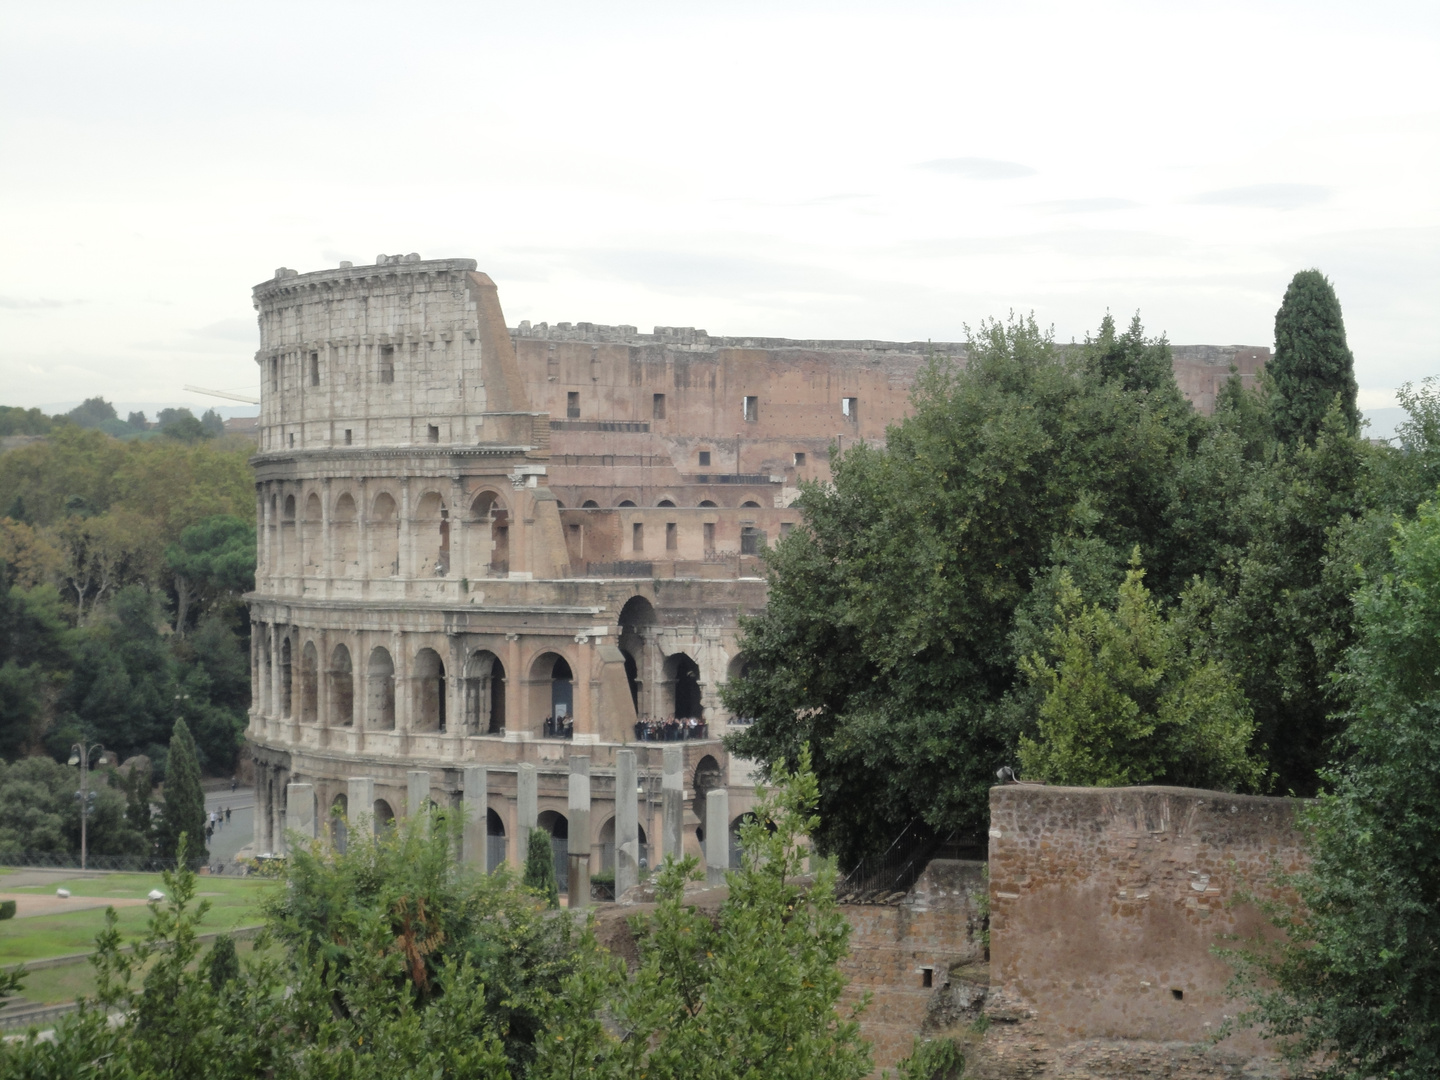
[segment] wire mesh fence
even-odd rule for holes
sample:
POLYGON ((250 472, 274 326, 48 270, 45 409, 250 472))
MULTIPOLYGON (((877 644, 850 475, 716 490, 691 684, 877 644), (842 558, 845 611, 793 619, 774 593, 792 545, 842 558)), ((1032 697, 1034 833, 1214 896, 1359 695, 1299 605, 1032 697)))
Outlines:
POLYGON ((954 844, 956 834, 938 835, 918 821, 914 821, 904 829, 883 853, 865 858, 843 877, 836 890, 842 903, 878 903, 897 898, 909 890, 932 859, 943 853, 954 844))

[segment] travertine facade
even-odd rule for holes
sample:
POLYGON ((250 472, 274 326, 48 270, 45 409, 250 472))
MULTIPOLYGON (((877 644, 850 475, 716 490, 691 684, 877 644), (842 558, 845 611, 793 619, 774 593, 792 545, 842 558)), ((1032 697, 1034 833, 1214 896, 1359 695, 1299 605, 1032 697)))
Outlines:
MULTIPOLYGON (((683 745, 687 847, 699 854, 707 791, 726 786, 732 823, 751 805, 750 775, 718 743, 728 723, 717 688, 743 665, 737 646, 737 617, 764 604, 757 552, 799 521, 792 505, 802 479, 828 479, 830 446, 882 441, 886 426, 904 416, 916 375, 930 353, 964 359, 957 344, 716 338, 690 328, 657 328, 653 334, 583 323, 506 328, 494 283, 468 260, 422 260, 413 254, 303 275, 283 268, 253 291, 260 322, 262 398, 256 462, 260 545, 253 618, 253 702, 249 735, 258 768, 257 852, 282 848, 287 784, 310 783, 322 821, 335 806, 382 817, 407 812, 413 772, 425 771, 437 805, 461 801, 464 767, 485 766, 491 858, 519 859, 518 769, 537 767, 539 823, 565 837, 570 755, 591 759, 593 868, 609 862, 614 836, 615 751, 637 750, 643 838, 653 843, 660 833, 661 745, 637 739, 637 722, 678 716, 706 722, 683 745), (372 805, 348 807, 351 777, 374 780, 372 805)), ((1177 350, 1177 372, 1202 399, 1236 352, 1177 350)), ((1253 368, 1263 350, 1242 350, 1253 368)))

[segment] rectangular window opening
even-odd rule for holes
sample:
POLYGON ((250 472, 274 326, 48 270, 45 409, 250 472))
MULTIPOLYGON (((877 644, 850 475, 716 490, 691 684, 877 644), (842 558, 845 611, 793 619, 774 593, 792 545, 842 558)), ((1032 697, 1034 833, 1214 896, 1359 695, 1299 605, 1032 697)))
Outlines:
POLYGON ((270 359, 270 364, 271 386, 272 390, 278 390, 279 386, 279 358, 277 356, 270 359))
POLYGON ((793 464, 797 467, 803 467, 806 463, 806 452, 795 452, 793 456, 793 464))
POLYGON ((758 420, 758 396, 744 396, 743 412, 744 420, 748 422, 754 422, 758 420))
POLYGON ((653 395, 652 408, 652 418, 659 420, 666 418, 666 395, 661 393, 657 393, 653 395))
POLYGON ((380 350, 380 359, 379 378, 381 383, 393 383, 395 379, 395 364, 394 360, 395 350, 393 346, 382 346, 380 350))
POLYGON ((674 551, 678 550, 678 523, 670 522, 666 524, 666 551, 674 551))
POLYGON ((708 522, 703 524, 703 538, 704 550, 706 553, 715 551, 715 523, 708 522))
POLYGON ((793 529, 794 523, 792 522, 782 522, 780 526, 780 531, 782 538, 790 535, 793 529))
POLYGON ((765 541, 765 534, 760 530, 752 526, 743 526, 741 532, 741 555, 759 555, 765 541))
POLYGON ((711 464, 711 451, 699 451, 698 456, 698 463, 700 466, 709 467, 711 464))
POLYGON ((344 445, 353 445, 353 429, 344 429, 344 445))
POLYGON ((1183 1001, 1184 993, 1182 989, 1172 989, 1171 991, 1173 999, 1179 1001, 1183 1001))
POLYGON ((922 988, 933 988, 933 968, 922 968, 922 988))
POLYGON ((293 448, 295 444, 295 436, 293 432, 288 434, 288 444, 290 448, 293 448))
POLYGON ((644 528, 643 523, 637 522, 632 525, 632 550, 635 552, 643 552, 644 548, 644 528))
POLYGON ((436 425, 427 425, 427 440, 432 443, 439 443, 439 427, 436 425))
POLYGON ((842 415, 851 420, 856 420, 858 416, 858 398, 854 397, 844 397, 842 400, 842 415))
POLYGON ((318 352, 311 352, 309 356, 309 378, 311 387, 318 387, 320 384, 320 377, 319 356, 318 352))
POLYGON ((567 418, 576 419, 580 417, 580 396, 578 392, 567 392, 567 418))

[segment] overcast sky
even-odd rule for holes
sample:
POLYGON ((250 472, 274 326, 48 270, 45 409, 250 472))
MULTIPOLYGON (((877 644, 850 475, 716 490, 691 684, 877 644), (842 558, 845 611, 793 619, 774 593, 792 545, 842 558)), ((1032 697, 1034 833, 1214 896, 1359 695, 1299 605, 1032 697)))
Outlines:
POLYGON ((1440 3, 872 3, 393 3, 49 4, 4 0, 0 58, 0 404, 56 407, 98 393, 120 403, 213 403, 181 391, 182 384, 255 389, 253 287, 284 265, 305 272, 392 253, 471 257, 496 280, 508 320, 693 325, 724 334, 954 340, 983 318, 1030 310, 1062 340, 1084 337, 1108 309, 1178 343, 1271 344, 1274 312, 1294 271, 1316 265, 1333 279, 1342 302, 1365 407, 1389 405, 1393 387, 1440 370, 1440 3))

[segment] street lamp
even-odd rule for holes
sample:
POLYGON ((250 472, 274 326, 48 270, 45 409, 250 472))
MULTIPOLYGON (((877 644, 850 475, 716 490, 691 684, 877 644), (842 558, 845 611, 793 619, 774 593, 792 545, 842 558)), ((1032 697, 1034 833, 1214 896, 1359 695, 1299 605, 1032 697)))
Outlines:
POLYGON ((87 843, 87 824, 90 808, 91 794, 88 790, 88 776, 91 755, 99 750, 99 757, 95 760, 97 765, 108 765, 108 753, 99 742, 88 745, 82 743, 72 744, 72 753, 68 763, 71 767, 78 765, 80 770, 80 790, 76 793, 80 804, 81 826, 81 870, 86 869, 88 856, 87 843))

